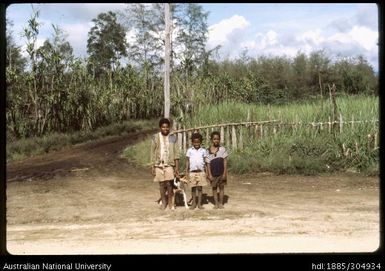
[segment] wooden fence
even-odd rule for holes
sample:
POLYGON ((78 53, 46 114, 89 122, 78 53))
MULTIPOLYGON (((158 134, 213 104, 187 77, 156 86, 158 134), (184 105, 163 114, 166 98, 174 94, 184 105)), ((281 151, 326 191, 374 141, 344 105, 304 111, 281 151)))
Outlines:
POLYGON ((258 140, 270 136, 276 136, 279 132, 284 131, 293 134, 297 134, 306 131, 315 136, 321 133, 343 133, 344 129, 356 130, 359 124, 370 123, 376 125, 375 132, 369 133, 367 136, 370 143, 370 148, 374 150, 379 148, 378 135, 378 120, 356 120, 346 121, 340 114, 339 120, 334 122, 330 120, 326 122, 319 122, 303 123, 301 122, 285 123, 279 120, 273 120, 253 122, 225 123, 188 128, 183 127, 177 123, 174 123, 175 130, 170 133, 177 134, 178 142, 184 153, 191 144, 190 140, 192 133, 197 132, 201 133, 207 146, 210 144, 210 134, 215 130, 220 132, 221 136, 221 144, 233 150, 242 149, 244 148, 244 136, 258 140))

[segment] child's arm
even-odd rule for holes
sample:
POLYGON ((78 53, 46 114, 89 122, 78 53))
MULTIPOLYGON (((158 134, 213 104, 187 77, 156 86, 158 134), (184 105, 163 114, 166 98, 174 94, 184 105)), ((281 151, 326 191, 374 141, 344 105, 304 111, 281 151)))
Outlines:
POLYGON ((180 168, 179 167, 180 151, 179 145, 176 140, 173 146, 174 146, 174 155, 175 169, 175 173, 176 177, 179 177, 179 172, 180 168))
POLYGON ((204 159, 205 167, 205 172, 208 180, 209 178, 210 182, 212 178, 211 171, 210 169, 208 155, 209 157, 209 149, 207 149, 205 155, 204 159))
POLYGON ((155 151, 156 143, 156 139, 153 137, 151 140, 150 156, 151 170, 151 174, 155 176, 155 162, 156 156, 155 151))
POLYGON ((227 180, 227 158, 228 157, 224 158, 224 172, 222 178, 223 180, 227 180))
POLYGON ((209 163, 205 163, 206 173, 207 177, 210 181, 212 180, 212 176, 211 172, 210 165, 209 163))

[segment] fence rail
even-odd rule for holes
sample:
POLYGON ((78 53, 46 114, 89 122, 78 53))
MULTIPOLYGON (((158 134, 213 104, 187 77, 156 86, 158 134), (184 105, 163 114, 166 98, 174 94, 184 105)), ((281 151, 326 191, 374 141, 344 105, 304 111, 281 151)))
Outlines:
MULTIPOLYGON (((327 131, 329 133, 342 133, 348 124, 353 131, 359 124, 372 123, 376 126, 380 120, 354 120, 348 121, 343 119, 341 114, 338 121, 331 121, 321 122, 283 122, 280 120, 254 121, 225 123, 186 128, 177 123, 174 124, 175 130, 170 133, 176 134, 180 145, 184 152, 190 144, 189 140, 193 132, 200 132, 205 139, 207 144, 209 144, 210 134, 215 129, 221 133, 221 143, 234 150, 237 149, 243 149, 245 135, 251 136, 256 139, 261 139, 271 135, 276 136, 281 130, 288 129, 294 134, 305 128, 314 134, 319 133, 323 130, 327 131)), ((378 129, 374 129, 377 130, 372 134, 368 134, 368 140, 370 141, 371 149, 378 149, 378 129)))

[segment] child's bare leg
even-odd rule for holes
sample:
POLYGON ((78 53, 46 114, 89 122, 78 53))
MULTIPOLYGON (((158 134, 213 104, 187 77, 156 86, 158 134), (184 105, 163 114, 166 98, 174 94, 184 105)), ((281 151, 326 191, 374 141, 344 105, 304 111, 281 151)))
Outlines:
POLYGON ((223 203, 224 205, 224 184, 220 184, 219 187, 220 188, 219 195, 219 207, 217 208, 222 209, 224 208, 223 203))
POLYGON ((168 197, 168 203, 169 209, 174 209, 173 198, 173 193, 172 180, 170 181, 166 181, 168 197))
POLYGON ((159 187, 160 193, 162 204, 160 207, 160 209, 165 209, 167 204, 166 201, 166 182, 159 182, 159 187))
POLYGON ((198 186, 197 188, 198 192, 198 208, 200 209, 204 209, 204 207, 202 205, 202 186, 198 186))
POLYGON ((215 205, 214 208, 214 209, 218 209, 219 205, 218 207, 218 198, 217 187, 212 187, 212 191, 215 205))
POLYGON ((192 193, 191 191, 193 202, 192 200, 192 204, 190 208, 192 210, 196 208, 196 188, 198 187, 192 187, 192 191, 191 189, 192 193))

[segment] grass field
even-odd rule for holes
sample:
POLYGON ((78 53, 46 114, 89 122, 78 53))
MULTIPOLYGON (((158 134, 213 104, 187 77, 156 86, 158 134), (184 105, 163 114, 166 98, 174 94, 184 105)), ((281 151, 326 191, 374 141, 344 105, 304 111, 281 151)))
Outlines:
MULTIPOLYGON (((276 120, 286 124, 302 122, 295 130, 292 125, 285 125, 279 128, 275 134, 270 134, 262 138, 258 138, 246 129, 242 130, 244 146, 242 150, 231 150, 230 146, 225 146, 229 148, 231 154, 229 158, 231 172, 238 174, 267 171, 278 173, 289 173, 314 174, 323 172, 340 171, 348 171, 361 172, 372 175, 379 172, 378 166, 379 160, 378 137, 379 128, 378 119, 378 98, 371 96, 346 96, 337 98, 338 119, 342 114, 343 121, 353 121, 354 123, 345 123, 341 132, 338 124, 333 132, 329 132, 327 128, 319 129, 304 124, 315 122, 327 122, 331 120, 332 108, 330 101, 326 100, 314 102, 294 103, 283 105, 255 105, 235 103, 224 103, 217 106, 209 106, 201 108, 197 113, 185 119, 182 123, 186 128, 214 124, 235 122, 276 120), (361 123, 356 121, 371 121, 361 123)), ((125 150, 124 155, 143 165, 149 165, 149 149, 150 139, 148 138, 140 143, 125 150)), ((206 140, 202 143, 207 147, 210 143, 206 140)), ((184 164, 184 155, 182 155, 182 167, 184 164)))

